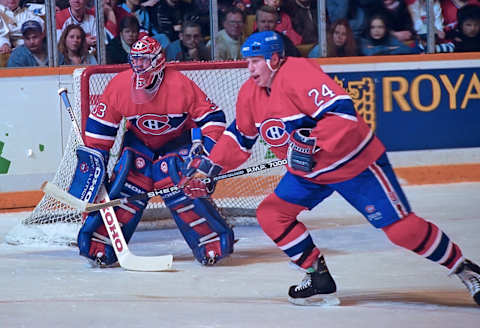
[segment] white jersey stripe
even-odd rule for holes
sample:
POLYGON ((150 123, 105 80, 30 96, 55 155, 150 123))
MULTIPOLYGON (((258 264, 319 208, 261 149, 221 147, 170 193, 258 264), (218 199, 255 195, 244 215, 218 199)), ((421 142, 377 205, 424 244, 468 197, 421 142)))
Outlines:
POLYGON ((250 153, 253 151, 242 146, 239 142, 234 134, 229 131, 225 130, 224 133, 224 135, 231 137, 237 144, 240 149, 245 152, 250 153))
POLYGON ((340 95, 333 98, 329 101, 322 105, 318 107, 317 111, 311 116, 315 118, 317 117, 321 114, 320 113, 329 107, 335 102, 338 100, 347 99, 351 99, 349 95, 340 95))
POLYGON ((437 236, 436 236, 434 241, 430 248, 425 252, 420 254, 421 256, 426 257, 430 256, 437 248, 441 241, 443 233, 441 232, 443 231, 438 230, 437 232, 437 236))
POLYGON ((91 119, 103 125, 108 126, 114 128, 118 128, 119 126, 119 124, 117 124, 103 120, 97 117, 92 114, 90 114, 89 117, 89 119, 91 119))
POLYGON ((449 239, 449 245, 448 243, 447 249, 443 257, 437 261, 439 264, 443 264, 446 260, 447 261, 451 254, 452 248, 453 248, 453 244, 449 239))
POLYGON ((280 249, 284 251, 295 245, 299 243, 305 239, 309 236, 309 232, 307 231, 304 232, 304 233, 295 239, 288 243, 282 246, 279 246, 280 249))
POLYGON ((370 141, 373 136, 373 131, 370 130, 369 134, 368 134, 362 142, 351 152, 344 157, 328 166, 319 170, 314 171, 306 176, 306 177, 310 178, 314 178, 324 172, 332 170, 338 166, 348 161, 360 152, 366 144, 370 141))
POLYGON ((113 136, 108 136, 95 134, 87 131, 85 131, 85 135, 91 138, 103 140, 114 141, 115 139, 115 137, 113 136))

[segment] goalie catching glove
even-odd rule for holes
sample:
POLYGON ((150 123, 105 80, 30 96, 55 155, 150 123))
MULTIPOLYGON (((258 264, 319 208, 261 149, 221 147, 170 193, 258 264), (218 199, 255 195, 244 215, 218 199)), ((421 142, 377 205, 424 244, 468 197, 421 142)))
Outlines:
POLYGON ((193 156, 182 173, 182 177, 178 185, 189 198, 207 197, 214 192, 216 183, 212 178, 220 173, 222 169, 222 167, 214 163, 208 158, 204 156, 193 156), (204 179, 209 178, 211 179, 204 179))
POLYGON ((309 136, 312 130, 307 128, 303 128, 292 131, 289 141, 288 149, 287 154, 287 162, 290 167, 296 170, 307 172, 311 172, 315 164, 313 157, 314 153, 319 150, 315 150, 316 138, 309 136))

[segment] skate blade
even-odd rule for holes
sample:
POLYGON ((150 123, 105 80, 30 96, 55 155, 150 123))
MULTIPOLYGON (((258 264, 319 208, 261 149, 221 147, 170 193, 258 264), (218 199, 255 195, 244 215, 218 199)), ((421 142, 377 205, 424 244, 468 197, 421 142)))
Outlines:
POLYGON ((295 298, 289 297, 288 300, 293 304, 303 306, 321 306, 319 307, 326 306, 335 306, 340 304, 340 301, 335 292, 331 294, 325 295, 315 295, 308 298, 295 298))

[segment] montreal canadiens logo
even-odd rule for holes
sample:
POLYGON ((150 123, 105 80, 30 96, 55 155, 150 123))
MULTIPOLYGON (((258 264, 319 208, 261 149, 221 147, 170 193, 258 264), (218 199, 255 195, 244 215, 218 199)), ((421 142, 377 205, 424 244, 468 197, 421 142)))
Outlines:
POLYGON ((163 173, 167 174, 168 172, 168 165, 165 161, 161 163, 160 168, 163 173))
POLYGON ((156 135, 160 135, 166 133, 171 127, 169 123, 169 118, 165 115, 150 114, 146 114, 140 116, 137 120, 136 125, 139 130, 146 134, 156 135))
POLYGON ((289 139, 289 135, 286 130, 285 124, 281 120, 277 119, 270 119, 263 122, 260 127, 260 133, 265 142, 269 145, 273 147, 278 147, 283 145, 287 143, 289 139))
POLYGON ((145 164, 145 159, 141 157, 137 157, 135 160, 135 165, 137 169, 141 169, 144 168, 146 163, 145 164))
POLYGON ((83 173, 84 173, 88 172, 89 168, 87 164, 85 163, 87 162, 82 162, 79 167, 80 171, 83 173))
POLYGON ((366 212, 371 214, 372 213, 376 210, 374 205, 367 205, 365 208, 366 212))

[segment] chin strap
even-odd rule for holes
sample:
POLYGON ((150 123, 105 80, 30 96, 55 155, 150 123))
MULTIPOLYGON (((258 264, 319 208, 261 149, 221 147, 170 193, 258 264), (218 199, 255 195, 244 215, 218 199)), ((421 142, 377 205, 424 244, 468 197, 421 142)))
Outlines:
POLYGON ((281 66, 283 62, 283 59, 280 59, 280 61, 278 65, 274 70, 271 65, 271 59, 266 59, 266 63, 268 68, 271 70, 271 74, 268 83, 268 88, 270 88, 271 84, 276 73, 281 66))

